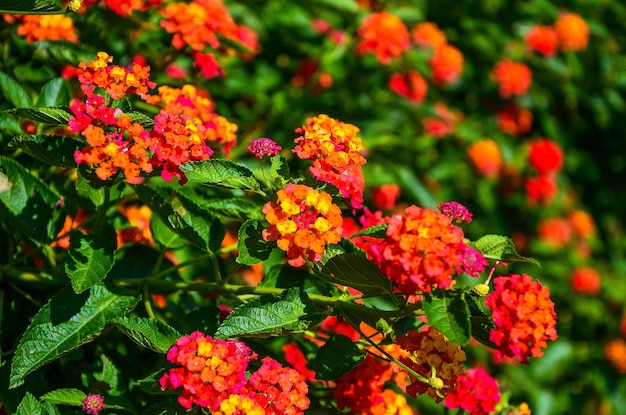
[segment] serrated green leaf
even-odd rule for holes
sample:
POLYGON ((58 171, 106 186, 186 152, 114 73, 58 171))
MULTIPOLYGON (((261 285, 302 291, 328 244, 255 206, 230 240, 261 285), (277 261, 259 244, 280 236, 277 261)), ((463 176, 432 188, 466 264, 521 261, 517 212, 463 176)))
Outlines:
POLYGON ((72 288, 78 294, 92 287, 96 284, 103 280, 111 269, 115 261, 114 255, 117 247, 117 238, 115 230, 112 226, 105 226, 97 232, 82 232, 77 230, 70 232, 70 247, 64 261, 64 268, 71 281, 72 288))
POLYGON ((372 226, 368 228, 358 232, 351 236, 352 239, 357 237, 364 236, 376 238, 385 238, 387 235, 386 231, 388 227, 388 223, 372 226))
POLYGON ((185 163, 180 166, 181 171, 185 174, 189 181, 212 185, 244 190, 259 191, 261 186, 250 170, 242 166, 231 161, 219 159, 208 159, 210 160, 197 161, 185 163))
POLYGON ((476 297, 470 293, 471 294, 464 296, 468 304, 470 313, 471 335, 482 344, 495 350, 498 349, 497 345, 490 340, 490 330, 496 327, 493 321, 482 309, 476 297))
POLYGON ((67 8, 62 6, 57 2, 53 0, 3 0, 0 4, 0 13, 23 14, 61 14, 67 12, 67 8))
POLYGON ((265 218, 265 215, 263 214, 259 205, 248 199, 238 198, 228 198, 224 199, 216 198, 207 201, 201 206, 211 211, 213 214, 243 221, 250 219, 257 219, 261 220, 265 218))
POLYGON ((257 337, 278 336, 290 333, 298 333, 307 330, 309 326, 320 321, 321 316, 310 301, 306 293, 296 288, 290 288, 281 295, 264 295, 239 306, 232 311, 216 331, 216 338, 227 338, 236 336, 247 337, 257 337))
POLYGON ((82 391, 77 389, 71 388, 62 388, 47 393, 41 396, 40 399, 54 404, 76 406, 82 406, 82 401, 88 396, 82 391))
POLYGON ((159 320, 150 319, 133 316, 125 316, 111 321, 133 341, 144 348, 160 353, 166 353, 169 349, 181 335, 175 329, 163 322, 159 320))
POLYGON ((64 288, 42 307, 23 334, 15 351, 12 362, 9 387, 14 388, 22 384, 26 376, 42 366, 79 347, 95 339, 100 333, 108 322, 124 315, 134 308, 139 299, 132 296, 121 295, 110 291, 102 284, 98 284, 90 290, 77 295, 68 287, 64 288))
POLYGON ((97 177, 94 173, 89 171, 85 164, 81 164, 78 169, 78 173, 76 183, 76 190, 78 194, 88 199, 97 207, 101 206, 106 202, 111 202, 117 200, 121 195, 125 186, 125 181, 120 181, 116 182, 112 179, 103 181, 97 177))
POLYGON ((17 408, 16 415, 47 415, 47 411, 45 411, 43 405, 29 392, 27 392, 17 408))
POLYGON ((159 244, 165 248, 172 249, 178 249, 188 244, 186 240, 181 237, 168 226, 164 222, 159 215, 152 215, 150 222, 150 227, 153 238, 159 244))
POLYGON ((112 396, 110 395, 105 397, 105 407, 109 410, 120 410, 132 414, 136 414, 137 412, 132 403, 128 400, 122 396, 112 396))
POLYGON ((4 218, 5 223, 16 230, 38 241, 46 243, 50 241, 53 236, 50 232, 49 224, 54 215, 54 207, 60 197, 45 184, 17 162, 5 156, 0 156, 0 218, 4 218))
POLYGON ((436 290, 431 293, 424 295, 423 305, 429 324, 439 331, 452 342, 458 345, 464 346, 469 342, 471 329, 470 324, 470 314, 468 305, 465 299, 465 293, 445 290, 436 290))
POLYGON ((64 107, 27 108, 19 107, 18 108, 14 108, 4 111, 5 113, 27 119, 35 122, 39 122, 54 125, 68 125, 70 119, 73 115, 64 107))
POLYGON ((10 102, 16 107, 32 107, 32 102, 31 98, 29 94, 23 86, 15 80, 6 74, 0 71, 0 89, 5 97, 10 102))
MULTIPOLYGON (((132 385, 137 386, 142 390, 148 393, 161 395, 167 393, 167 391, 162 391, 162 390, 158 382, 163 375, 166 371, 166 369, 161 369, 149 375, 144 378, 137 380, 131 380, 132 385)), ((180 407, 180 403, 176 405, 180 407)))
POLYGON ((246 265, 252 265, 268 259, 276 244, 264 241, 262 235, 263 226, 256 220, 250 219, 241 226, 238 233, 238 241, 237 246, 239 252, 235 262, 246 265))
POLYGON ((540 264, 536 259, 519 255, 516 250, 513 240, 505 236, 489 234, 491 235, 486 235, 473 242, 469 242, 468 245, 479 251, 485 258, 493 259, 508 262, 519 262, 528 263, 540 266, 540 264))
POLYGON ((290 170, 287 161, 284 157, 278 156, 274 156, 271 158, 270 171, 269 176, 272 181, 277 188, 281 189, 285 187, 290 177, 290 170))
POLYGON ((154 125, 154 119, 140 112, 131 112, 133 111, 124 113, 124 117, 125 116, 129 117, 132 123, 138 123, 143 127, 147 129, 151 129, 154 125))
POLYGON ((168 225, 174 232, 201 249, 215 252, 220 246, 225 234, 224 228, 221 222, 207 210, 202 208, 187 197, 168 188, 156 186, 138 185, 134 187, 137 194, 149 208, 160 216, 164 223, 168 225))
POLYGON ((347 373, 361 362, 365 358, 366 354, 348 337, 340 334, 332 337, 319 349, 315 358, 311 363, 311 367, 316 373, 316 379, 321 380, 333 380, 338 378, 347 373))
POLYGON ((102 371, 93 375, 97 380, 106 384, 109 388, 109 394, 115 395, 127 389, 127 383, 123 380, 121 375, 119 371, 112 362, 107 356, 103 354, 99 357, 102 363, 102 371), (120 386, 122 386, 121 390, 120 392, 120 386))
POLYGON ((70 94, 66 79, 59 77, 49 81, 43 86, 39 98, 38 96, 37 105, 39 107, 56 107, 66 105, 70 102, 70 94))
POLYGON ((381 274, 377 266, 373 263, 359 254, 353 253, 345 253, 332 257, 321 266, 322 272, 332 278, 329 281, 354 288, 360 291, 365 295, 370 296, 392 295, 392 288, 390 280, 385 276, 381 274))
POLYGON ((41 135, 32 135, 30 136, 18 136, 13 138, 13 142, 15 146, 21 149, 26 153, 35 158, 47 164, 62 167, 76 167, 76 163, 74 160, 74 152, 83 146, 80 142, 69 137, 63 136, 41 135))

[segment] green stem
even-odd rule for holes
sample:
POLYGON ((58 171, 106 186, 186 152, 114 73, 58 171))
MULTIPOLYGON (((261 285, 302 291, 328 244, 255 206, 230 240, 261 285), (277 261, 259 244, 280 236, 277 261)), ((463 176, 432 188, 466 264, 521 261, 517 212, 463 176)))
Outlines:
POLYGON ((190 265, 209 259, 212 254, 207 253, 199 256, 190 260, 185 261, 168 268, 159 272, 157 272, 148 279, 152 280, 157 280, 171 273, 176 271, 181 268, 190 265))
POLYGON ((152 309, 150 293, 149 289, 148 284, 144 284, 143 287, 143 292, 142 294, 144 307, 150 319, 155 319, 155 315, 153 309, 152 309))
POLYGON ((99 207, 96 222, 92 231, 96 232, 100 231, 100 230, 104 223, 106 218, 106 214, 110 200, 110 187, 104 187, 104 199, 103 204, 99 207))

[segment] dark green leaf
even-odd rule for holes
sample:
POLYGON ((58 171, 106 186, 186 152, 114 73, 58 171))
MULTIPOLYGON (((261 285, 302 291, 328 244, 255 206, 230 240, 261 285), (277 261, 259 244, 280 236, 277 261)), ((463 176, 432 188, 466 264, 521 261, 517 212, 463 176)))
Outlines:
POLYGON ((12 78, 6 74, 0 71, 0 88, 3 94, 7 99, 10 102, 16 107, 32 107, 32 102, 31 97, 24 87, 12 78))
POLYGON ((113 323, 132 340, 139 345, 147 349, 160 353, 166 353, 169 349, 180 336, 176 330, 165 323, 159 320, 150 319, 133 316, 126 316, 113 320, 113 323))
POLYGON ((482 237, 476 241, 468 243, 469 246, 479 251, 486 258, 498 260, 506 262, 519 262, 528 263, 540 266, 540 264, 536 259, 522 256, 517 253, 514 243, 511 238, 505 236, 489 234, 482 237))
MULTIPOLYGON (((137 386, 142 390, 148 393, 161 395, 167 392, 162 391, 160 386, 158 382, 164 373, 165 369, 160 370, 151 374, 144 378, 137 380, 132 380, 132 385, 137 386)), ((180 404, 176 404, 180 407, 180 404)))
POLYGON ((359 237, 360 236, 364 236, 376 238, 385 238, 387 235, 386 230, 387 232, 388 225, 387 223, 379 225, 373 226, 358 232, 354 234, 351 238, 359 237))
POLYGON ((392 291, 391 282, 386 276, 382 275, 376 265, 359 254, 351 253, 345 253, 330 258, 321 268, 324 273, 332 277, 330 280, 338 284, 345 285, 356 289, 368 296, 392 295, 392 291))
POLYGON ((23 14, 59 14, 66 13, 67 9, 54 0, 2 0, 0 3, 0 13, 23 14))
POLYGON ((108 322, 124 315, 134 308, 139 299, 132 296, 124 296, 111 292, 103 284, 98 284, 90 290, 77 295, 68 286, 57 294, 37 313, 21 338, 13 356, 9 387, 14 388, 22 384, 26 376, 44 365, 77 348, 82 345, 90 342, 96 338, 108 322))
POLYGON ((253 172, 242 166, 231 161, 219 159, 209 159, 209 160, 189 162, 181 165, 180 168, 189 181, 203 183, 203 184, 220 186, 245 190, 258 191, 260 188, 260 184, 254 177, 253 172))
POLYGON ((43 87, 37 102, 37 107, 56 107, 66 105, 70 102, 70 93, 65 78, 56 78, 47 82, 43 87))
POLYGON ((42 404, 29 392, 27 392, 17 408, 16 415, 46 415, 47 413, 42 404))
POLYGON ((224 199, 220 198, 214 198, 202 204, 203 207, 211 211, 213 214, 243 221, 250 219, 257 219, 261 220, 265 218, 260 206, 248 199, 240 198, 228 198, 224 199))
POLYGON ((117 238, 115 230, 112 226, 105 226, 97 232, 90 232, 72 231, 70 235, 70 247, 64 261, 64 268, 70 280, 74 291, 78 294, 91 287, 103 280, 111 269, 115 261, 114 255, 117 247, 117 238))
POLYGON ((215 334, 219 323, 220 309, 214 305, 210 305, 195 309, 185 315, 184 320, 185 328, 185 332, 190 333, 194 331, 200 331, 211 336, 215 334))
POLYGON ((46 185, 16 161, 4 156, 0 156, 0 218, 3 217, 8 225, 40 242, 49 242, 53 236, 50 232, 49 224, 54 215, 54 207, 60 197, 46 185))
POLYGON ((65 167, 76 167, 76 163, 74 160, 74 152, 83 146, 80 142, 69 137, 63 136, 41 135, 33 135, 29 136, 18 136, 13 138, 13 143, 19 148, 31 156, 43 162, 54 166, 65 167))
POLYGON ((452 342, 458 345, 464 346, 470 341, 470 316, 469 307, 465 299, 465 293, 445 290, 436 290, 431 293, 424 295, 423 307, 429 322, 433 327, 439 331, 452 342))
POLYGON ((470 313, 471 333, 472 336, 481 343, 493 349, 499 349, 490 339, 490 330, 496 327, 492 319, 483 311, 474 295, 470 294, 465 296, 465 298, 468 304, 470 313))
POLYGON ((116 396, 108 395, 105 399, 105 407, 109 410, 120 410, 132 414, 136 414, 137 412, 132 403, 125 398, 121 396, 116 396))
POLYGON ((76 190, 79 195, 88 199, 97 207, 102 206, 107 200, 110 202, 118 199, 121 195, 124 189, 125 183, 124 181, 115 182, 111 179, 103 181, 96 176, 93 172, 89 172, 83 163, 78 167, 78 176, 76 182, 76 190))
MULTIPOLYGON (((142 415, 189 415, 189 413, 186 409, 182 408, 178 402, 163 401, 152 402, 154 401, 150 402, 149 406, 143 410, 142 415)), ((162 393, 159 388, 159 393, 163 394, 162 393)))
POLYGON ((252 300, 235 308, 217 330, 216 337, 225 338, 237 336, 246 337, 250 336, 257 337, 278 336, 293 332, 297 333, 307 330, 309 326, 320 321, 321 317, 305 293, 298 289, 292 288, 287 290, 281 295, 265 295, 252 300))
POLYGON ((4 111, 5 113, 13 115, 33 121, 54 125, 68 125, 69 119, 74 116, 63 107, 28 108, 18 107, 19 108, 14 108, 4 111))
POLYGON ((96 379, 100 382, 105 383, 109 388, 109 394, 116 394, 119 392, 124 392, 127 388, 127 383, 122 377, 119 371, 112 362, 107 356, 103 354, 99 357, 102 363, 102 369, 100 373, 94 374, 96 379))
POLYGON ((239 253, 236 260, 239 264, 250 265, 258 263, 267 259, 277 244, 264 241, 262 237, 262 233, 263 227, 259 221, 251 219, 247 221, 240 227, 238 235, 238 249, 239 253))
POLYGON ((311 367, 316 373, 316 379, 321 380, 333 380, 338 378, 345 374, 355 367, 365 358, 366 354, 358 348, 358 346, 348 337, 342 334, 331 337, 319 350, 315 358, 311 363, 311 367))
POLYGON ((47 393, 40 397, 41 400, 49 402, 55 404, 75 406, 82 406, 82 401, 85 399, 86 395, 83 391, 77 389, 69 388, 62 388, 47 393))

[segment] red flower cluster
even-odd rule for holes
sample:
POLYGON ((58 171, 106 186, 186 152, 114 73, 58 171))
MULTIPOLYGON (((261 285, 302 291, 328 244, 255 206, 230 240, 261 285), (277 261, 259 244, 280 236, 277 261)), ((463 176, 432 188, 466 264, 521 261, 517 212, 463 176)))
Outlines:
POLYGON ((554 248, 562 247, 568 244, 572 236, 572 229, 570 224, 566 219, 557 217, 552 217, 541 220, 538 225, 537 231, 540 240, 554 248))
POLYGON ((597 270, 591 267, 583 266, 575 269, 571 275, 570 282, 572 289, 577 293, 585 295, 595 295, 599 293, 601 288, 601 277, 597 270))
POLYGON ((525 36, 525 43, 528 48, 549 57, 554 55, 558 47, 558 42, 559 42, 556 30, 551 27, 543 25, 535 25, 529 29, 525 36))
POLYGON ((529 67, 522 63, 512 61, 508 59, 503 59, 496 63, 491 73, 492 77, 499 87, 499 93, 502 98, 509 98, 516 95, 525 95, 528 91, 532 82, 532 73, 529 67))
POLYGON ((526 134, 531 130, 533 119, 532 113, 528 110, 513 104, 508 104, 497 113, 497 124, 499 129, 504 133, 515 136, 520 136, 526 134))
POLYGON ((333 395, 340 410, 349 409, 349 414, 360 415, 413 415, 413 411, 409 406, 405 397, 390 389, 383 390, 385 383, 392 380, 393 369, 387 362, 368 354, 364 360, 357 366, 337 380, 336 386, 333 390, 333 395))
POLYGON ((540 175, 559 172, 562 168, 564 157, 563 151, 559 145, 555 142, 546 138, 534 139, 530 144, 529 155, 529 161, 532 166, 540 175))
POLYGON ((523 363, 529 363, 528 357, 540 357, 544 355, 542 349, 547 348, 547 340, 556 340, 556 314, 554 310, 554 304, 550 299, 550 293, 547 287, 543 286, 537 281, 533 282, 531 277, 526 274, 513 274, 506 277, 499 277, 495 279, 495 290, 485 298, 485 305, 492 309, 492 319, 496 327, 490 331, 490 340, 500 348, 496 353, 496 358, 500 361, 505 357, 516 358, 523 363))
MULTIPOLYGON (((381 240, 361 242, 355 241, 381 269, 399 288, 403 292, 408 295, 413 295, 417 292, 429 293, 434 288, 450 289, 455 284, 452 276, 455 271, 462 272, 467 247, 463 241, 463 231, 452 223, 449 217, 435 211, 414 206, 407 207, 404 214, 395 214, 388 220, 387 237, 381 240)), ((380 223, 386 222, 381 219, 380 223)))
POLYGON ((428 84, 422 75, 418 71, 410 70, 404 73, 393 73, 389 81, 389 86, 390 90, 407 99, 414 104, 419 104, 425 99, 428 89, 428 84))
POLYGON ((436 102, 433 107, 434 116, 427 116, 422 119, 424 129, 426 134, 438 138, 442 138, 454 132, 455 127, 458 121, 462 118, 462 114, 450 110, 446 104, 442 102, 436 102))
POLYGON ((209 408, 212 414, 221 415, 238 415, 251 414, 256 415, 289 413, 295 415, 303 414, 303 410, 308 408, 309 402, 307 397, 308 387, 300 374, 293 369, 283 367, 271 358, 264 358, 260 368, 247 379, 246 371, 251 360, 256 359, 256 355, 241 341, 227 341, 212 338, 196 331, 177 340, 166 355, 169 361, 180 366, 168 370, 159 380, 162 389, 175 389, 184 388, 178 400, 182 407, 190 409, 193 404, 209 408))
POLYGON ((468 370, 457 378, 457 388, 447 394, 443 405, 450 409, 459 408, 473 415, 488 415, 494 412, 496 404, 499 403, 501 398, 497 381, 493 378, 482 368, 477 368, 468 370))
POLYGON ((385 210, 392 209, 395 205, 397 200, 400 195, 400 188, 397 184, 392 183, 381 185, 372 189, 372 201, 375 207, 380 210, 385 210))
POLYGON ((472 164, 480 174, 486 177, 495 177, 499 174, 502 164, 502 157, 497 143, 491 139, 486 138, 473 143, 468 148, 468 156, 472 164))
POLYGON ((541 175, 534 177, 529 177, 525 179, 524 184, 529 202, 532 204, 539 203, 546 205, 550 203, 556 196, 558 189, 555 175, 541 175))
POLYGON ((298 267, 305 265, 306 259, 315 262, 320 260, 327 244, 338 243, 341 237, 342 216, 339 207, 332 203, 332 198, 328 193, 320 192, 304 185, 290 183, 283 189, 277 192, 278 202, 267 202, 262 209, 271 227, 263 231, 263 240, 268 241, 276 241, 279 248, 287 253, 288 262, 293 266, 298 267))
POLYGON ((447 84, 455 82, 462 72, 464 61, 463 56, 459 49, 448 43, 445 35, 433 22, 423 22, 418 24, 412 29, 411 34, 414 42, 421 48, 431 48, 433 52, 430 62, 433 80, 438 83, 447 84))
POLYGON ((381 64, 389 64, 393 59, 398 57, 410 47, 410 38, 408 30, 400 18, 386 11, 373 13, 366 17, 361 24, 358 30, 359 42, 357 46, 357 52, 360 54, 373 53, 381 64))
POLYGON ((102 3, 106 4, 113 11, 117 14, 122 16, 126 15, 130 15, 133 11, 143 11, 161 4, 163 0, 103 0, 102 3))
POLYGON ((366 162, 365 158, 360 154, 364 150, 361 138, 357 136, 359 129, 355 126, 332 118, 324 114, 320 114, 316 117, 308 118, 305 125, 295 130, 302 136, 295 139, 296 145, 293 150, 299 158, 313 160, 309 170, 318 180, 332 184, 338 188, 351 207, 357 209, 362 207, 364 182, 362 171, 362 167, 366 162))
POLYGON ((399 338, 397 344, 406 352, 405 356, 400 356, 399 360, 417 373, 433 381, 433 375, 442 382, 437 386, 435 381, 430 384, 420 381, 409 375, 411 383, 407 388, 407 393, 412 396, 426 393, 438 403, 443 399, 440 395, 445 396, 457 388, 457 380, 464 372, 462 363, 466 358, 465 352, 460 347, 448 341, 443 334, 431 328, 420 332, 410 331, 405 335, 399 338))

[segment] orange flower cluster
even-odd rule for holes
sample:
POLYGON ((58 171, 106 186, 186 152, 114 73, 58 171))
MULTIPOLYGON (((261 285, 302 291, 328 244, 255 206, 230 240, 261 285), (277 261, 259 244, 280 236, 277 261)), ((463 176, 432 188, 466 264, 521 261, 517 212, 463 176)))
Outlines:
POLYGON ((445 34, 433 22, 423 22, 418 24, 412 29, 411 34, 414 42, 421 48, 431 48, 433 52, 430 63, 433 79, 436 82, 444 84, 450 84, 456 81, 462 72, 464 61, 463 56, 458 48, 448 43, 445 34))
POLYGON ((472 164, 480 174, 486 177, 495 177, 499 174, 502 164, 502 158, 501 153, 497 144, 494 140, 486 138, 473 143, 468 148, 468 156, 472 164))
POLYGON ((276 241, 279 248, 287 253, 288 263, 293 266, 298 267, 305 265, 306 259, 315 262, 320 260, 327 244, 339 243, 341 236, 342 217, 340 208, 332 203, 332 198, 327 192, 319 192, 305 185, 289 183, 284 189, 277 191, 277 202, 267 202, 262 209, 271 227, 263 231, 263 240, 268 241, 276 241))
POLYGON ((420 22, 411 31, 411 35, 414 42, 421 48, 431 48, 436 49, 447 44, 447 39, 445 33, 439 29, 435 23, 431 22, 420 22))
POLYGON ((555 175, 541 175, 534 177, 529 177, 525 179, 524 184, 529 202, 532 204, 539 203, 545 205, 549 204, 556 196, 558 189, 555 175))
POLYGON ((246 372, 249 362, 257 357, 243 342, 214 339, 197 331, 177 340, 167 353, 167 360, 180 366, 168 370, 159 380, 161 388, 174 390, 183 388, 178 400, 183 408, 190 409, 194 404, 208 408, 214 415, 241 415, 248 414, 257 415, 290 413, 296 415, 301 415, 310 403, 306 396, 308 389, 305 381, 295 370, 283 367, 271 358, 263 358, 260 368, 247 379, 246 372))
POLYGON ((389 64, 392 60, 402 55, 410 46, 410 36, 407 28, 400 18, 386 11, 373 13, 366 17, 361 24, 358 30, 359 42, 357 46, 357 52, 360 54, 373 53, 381 64, 389 64))
POLYGON ((522 63, 512 61, 508 59, 502 59, 496 63, 491 73, 492 77, 499 86, 499 93, 502 98, 509 98, 516 95, 523 95, 527 93, 532 83, 532 73, 529 67, 522 63))
POLYGON ((622 374, 626 374, 626 341, 622 339, 615 339, 610 341, 605 345, 604 352, 607 359, 611 365, 615 368, 618 373, 622 374))
POLYGON ((406 391, 409 395, 414 396, 426 393, 437 402, 441 401, 446 395, 457 388, 457 379, 465 372, 462 364, 466 359, 465 353, 460 347, 448 341, 443 334, 432 328, 420 332, 410 331, 405 335, 399 338, 397 344, 407 353, 398 359, 417 373, 428 379, 433 380, 433 376, 442 382, 437 386, 435 381, 430 384, 422 382, 409 375, 411 382, 406 391))
POLYGON ((555 24, 555 27, 562 50, 567 51, 579 51, 587 48, 589 37, 589 27, 580 15, 573 13, 566 12, 561 14, 555 24))
POLYGON ((389 363, 368 354, 364 360, 357 366, 337 380, 336 386, 333 390, 333 395, 340 410, 349 409, 349 414, 361 415, 411 415, 415 413, 408 404, 405 397, 390 389, 383 389, 386 383, 392 379, 393 370, 389 363))
POLYGON ((533 282, 531 277, 526 274, 519 275, 513 274, 506 277, 499 277, 494 280, 495 290, 485 298, 485 305, 492 309, 492 319, 496 327, 490 331, 489 339, 500 348, 496 352, 496 358, 499 362, 505 357, 516 358, 523 363, 529 363, 528 357, 540 357, 544 355, 542 349, 547 348, 547 340, 556 340, 556 314, 554 310, 554 304, 550 299, 550 293, 547 287, 543 286, 537 281, 533 282))
POLYGON ((551 217, 541 221, 538 225, 537 231, 540 240, 549 245, 555 248, 563 247, 568 244, 572 236, 572 229, 569 222, 565 219, 557 217, 551 217))
POLYGON ((428 84, 422 75, 418 71, 410 70, 405 73, 393 73, 389 81, 389 86, 390 90, 406 98, 411 102, 415 104, 421 103, 425 99, 428 89, 428 84))
POLYGON ((497 114, 497 124, 499 129, 505 133, 514 136, 520 136, 526 134, 531 130, 533 119, 532 113, 528 110, 514 104, 510 104, 503 107, 497 114))
POLYGON ((543 25, 535 25, 529 29, 525 36, 525 43, 528 48, 549 57, 554 55, 558 47, 558 42, 559 42, 556 30, 551 27, 543 25))
POLYGON ((466 252, 466 246, 463 241, 463 231, 458 227, 452 224, 452 220, 447 216, 436 211, 422 208, 412 205, 405 210, 404 215, 400 214, 393 215, 388 221, 387 235, 385 239, 358 244, 389 278, 407 295, 413 295, 417 293, 429 293, 434 288, 450 289, 454 285, 453 274, 462 269, 466 252))
POLYGON ((595 225, 592 217, 588 212, 581 210, 573 210, 568 214, 566 218, 558 217, 549 217, 539 222, 537 229, 538 236, 541 241, 554 248, 561 248, 567 246, 574 239, 576 251, 582 258, 586 258, 590 253, 588 242, 595 234, 595 225))
POLYGON ((21 23, 17 26, 17 34, 26 38, 26 43, 32 43, 38 41, 48 40, 55 41, 64 40, 75 43, 79 40, 75 30, 74 24, 72 19, 65 15, 57 14, 59 15, 5 15, 4 20, 10 23, 18 19, 21 23))
POLYGON ((205 92, 198 90, 195 86, 187 84, 180 88, 174 88, 166 86, 162 86, 158 88, 159 95, 151 96, 148 100, 149 103, 163 106, 161 112, 171 114, 178 115, 189 121, 192 126, 200 132, 202 132, 201 137, 205 141, 215 150, 221 150, 228 154, 230 150, 236 143, 236 133, 238 128, 236 124, 231 123, 225 118, 215 113, 213 103, 205 92))
POLYGON ((131 227, 121 229, 117 229, 117 244, 119 250, 125 243, 154 245, 154 241, 151 232, 150 223, 152 211, 145 205, 138 206, 136 205, 130 205, 121 207, 120 210, 127 219, 131 227))
POLYGON ((595 225, 593 217, 587 212, 579 209, 575 209, 568 214, 567 218, 570 224, 575 235, 583 239, 588 239, 592 237, 595 233, 595 225))
POLYGON ((302 136, 295 139, 296 145, 293 150, 299 158, 313 160, 309 170, 318 180, 333 184, 340 190, 350 206, 357 209, 362 207, 364 182, 362 171, 362 166, 367 162, 361 153, 364 149, 361 138, 357 136, 359 129, 355 126, 332 118, 324 114, 320 114, 316 117, 308 118, 305 125, 295 130, 302 136))
POLYGON ((397 200, 400 195, 400 187, 394 183, 384 184, 373 189, 372 190, 372 201, 375 207, 380 210, 387 210, 392 209, 395 205, 397 200))
POLYGON ((601 288, 601 277, 596 269, 586 266, 578 267, 572 272, 570 278, 570 283, 573 290, 577 293, 585 295, 595 295, 599 293, 601 288))

